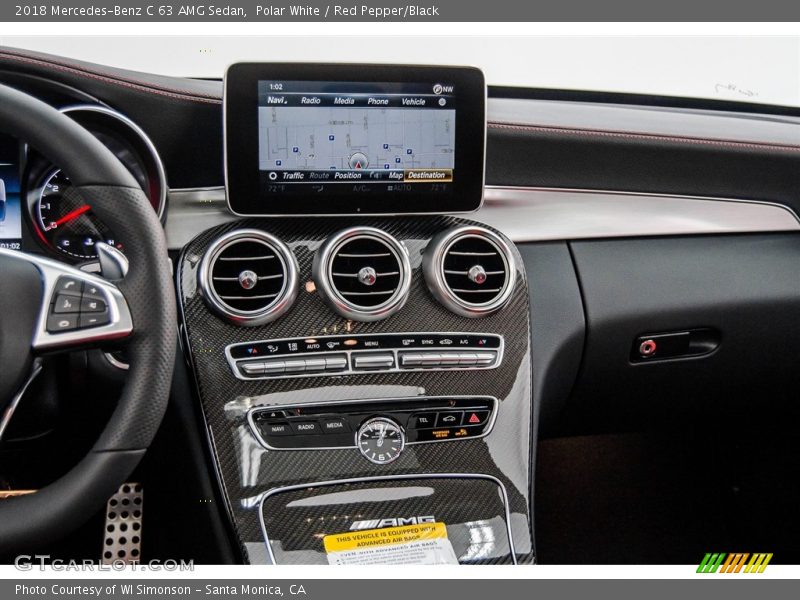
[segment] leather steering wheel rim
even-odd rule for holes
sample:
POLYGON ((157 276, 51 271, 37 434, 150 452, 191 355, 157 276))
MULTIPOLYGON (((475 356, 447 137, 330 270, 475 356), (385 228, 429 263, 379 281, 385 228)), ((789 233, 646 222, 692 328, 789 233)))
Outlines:
POLYGON ((161 422, 168 402, 177 340, 176 303, 166 242, 162 227, 146 196, 129 172, 99 140, 61 112, 35 98, 0 84, 0 131, 11 135, 35 148, 68 175, 75 191, 90 201, 93 211, 115 234, 125 247, 130 269, 124 279, 115 283, 127 302, 133 322, 133 333, 124 341, 130 366, 116 409, 91 451, 73 468, 57 480, 32 494, 0 500, 0 556, 32 548, 69 533, 95 513, 129 476, 148 448, 161 422))

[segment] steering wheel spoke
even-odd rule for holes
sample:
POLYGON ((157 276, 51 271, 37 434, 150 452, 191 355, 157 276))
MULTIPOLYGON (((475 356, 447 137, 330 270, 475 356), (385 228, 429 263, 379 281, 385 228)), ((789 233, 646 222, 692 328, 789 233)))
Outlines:
POLYGON ((70 349, 74 347, 97 344, 127 337, 133 332, 133 324, 128 304, 117 286, 97 276, 46 258, 17 251, 0 249, 0 260, 24 261, 36 268, 40 275, 42 284, 41 302, 30 348, 35 352, 70 349))

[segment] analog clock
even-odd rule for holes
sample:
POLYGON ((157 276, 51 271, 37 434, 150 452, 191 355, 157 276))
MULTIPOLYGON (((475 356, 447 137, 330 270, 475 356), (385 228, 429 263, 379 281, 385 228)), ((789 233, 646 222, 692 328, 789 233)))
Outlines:
POLYGON ((387 464, 398 458, 405 445, 405 436, 400 425, 391 419, 382 417, 376 417, 363 422, 356 435, 356 443, 362 455, 370 461, 376 464, 387 464))

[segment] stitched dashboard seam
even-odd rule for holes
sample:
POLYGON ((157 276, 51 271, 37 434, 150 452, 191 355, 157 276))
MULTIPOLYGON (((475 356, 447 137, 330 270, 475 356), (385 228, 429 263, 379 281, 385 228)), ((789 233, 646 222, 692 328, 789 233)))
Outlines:
MULTIPOLYGON (((552 133, 570 135, 646 141, 660 140, 670 142, 711 146, 733 149, 752 150, 772 150, 786 152, 800 152, 800 146, 752 142, 743 142, 732 140, 721 140, 683 136, 672 136, 656 134, 601 130, 494 122, 489 121, 488 128, 522 131, 552 133)), ((163 87, 133 79, 125 78, 50 59, 38 58, 4 50, 0 52, 0 59, 7 59, 69 73, 145 92, 153 93, 174 99, 212 104, 222 104, 221 96, 204 95, 176 89, 163 87)))
POLYGON ((191 101, 209 104, 222 104, 221 96, 200 95, 185 91, 170 88, 158 87, 153 84, 111 75, 56 61, 31 57, 5 50, 0 52, 0 60, 4 59, 29 64, 88 78, 144 92, 156 94, 178 100, 191 101))
POLYGON ((500 129, 530 132, 552 133, 566 135, 598 137, 627 140, 650 141, 659 141, 710 146, 740 150, 771 150, 783 152, 800 153, 800 146, 738 141, 664 135, 588 129, 516 124, 493 122, 489 122, 488 127, 494 129, 500 129))

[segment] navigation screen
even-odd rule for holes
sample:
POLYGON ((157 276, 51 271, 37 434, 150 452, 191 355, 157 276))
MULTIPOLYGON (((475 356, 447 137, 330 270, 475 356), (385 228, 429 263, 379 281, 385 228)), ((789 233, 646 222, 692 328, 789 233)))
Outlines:
POLYGON ((258 81, 259 168, 263 187, 267 193, 291 193, 293 185, 311 186, 316 193, 344 192, 402 192, 410 190, 409 186, 424 186, 428 192, 446 192, 455 178, 456 100, 452 84, 342 83, 307 81, 258 81))
POLYGON ((0 135, 0 247, 10 249, 20 249, 21 239, 21 216, 19 178, 19 145, 15 139, 0 135))
POLYGON ((449 66, 286 63, 235 63, 226 70, 224 96, 226 197, 231 211, 243 216, 418 214, 430 213, 443 214, 474 211, 482 205, 484 184, 486 131, 486 82, 480 70, 471 67, 449 66))

